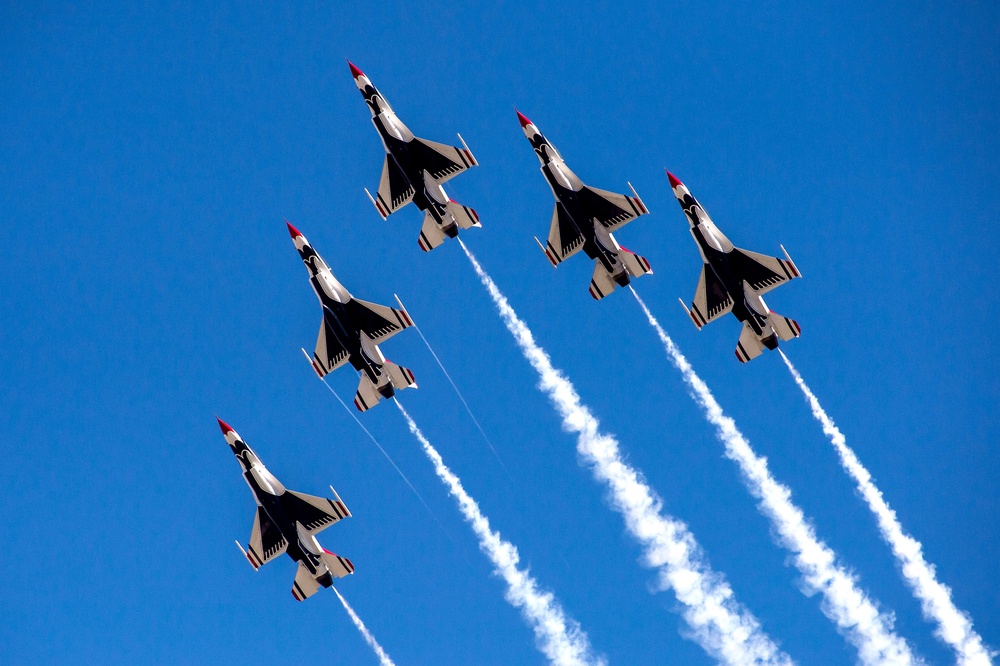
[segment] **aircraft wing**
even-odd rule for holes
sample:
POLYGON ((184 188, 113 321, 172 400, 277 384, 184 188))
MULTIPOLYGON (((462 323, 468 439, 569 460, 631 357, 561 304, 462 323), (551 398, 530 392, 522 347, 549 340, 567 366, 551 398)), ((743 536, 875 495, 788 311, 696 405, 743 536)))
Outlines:
POLYGON ((408 148, 418 166, 428 172, 436 182, 442 183, 446 182, 463 171, 478 164, 475 158, 467 148, 459 148, 418 138, 414 138, 409 144, 408 148))
POLYGON ((638 196, 632 197, 585 186, 578 194, 582 205, 590 218, 596 218, 608 231, 613 232, 638 217, 649 212, 638 196))
POLYGON ((285 538, 272 522, 262 507, 258 507, 247 550, 247 556, 254 568, 258 568, 272 559, 284 553, 288 544, 285 538))
POLYGON ((729 262, 735 273, 739 278, 747 281, 754 290, 761 294, 765 293, 790 280, 801 276, 796 266, 790 259, 786 260, 760 254, 741 249, 736 247, 728 256, 729 262))
POLYGON ((324 316, 321 325, 315 350, 312 361, 314 369, 321 378, 346 362, 349 358, 349 353, 329 326, 326 316, 324 316))
POLYGON ((324 498, 286 490, 285 506, 289 519, 300 523, 310 534, 315 535, 342 519, 352 515, 342 501, 324 498))
POLYGON ((699 281, 689 314, 696 325, 699 329, 711 321, 731 311, 734 303, 729 293, 709 264, 704 263, 699 281))
POLYGON ((376 344, 383 342, 402 330, 414 325, 405 309, 401 310, 356 299, 352 299, 345 305, 349 315, 363 332, 376 344))
POLYGON ((391 155, 387 154, 376 198, 373 200, 380 215, 385 219, 391 214, 411 201, 414 195, 414 188, 391 155))
POLYGON ((554 267, 580 250, 584 246, 585 238, 575 223, 561 204, 557 202, 554 211, 550 227, 547 244, 543 249, 547 257, 554 267))

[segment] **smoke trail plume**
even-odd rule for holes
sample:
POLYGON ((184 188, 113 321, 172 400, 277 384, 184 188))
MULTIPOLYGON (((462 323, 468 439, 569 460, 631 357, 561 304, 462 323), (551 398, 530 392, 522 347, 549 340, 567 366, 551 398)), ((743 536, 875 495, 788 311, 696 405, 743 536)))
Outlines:
POLYGON ((379 660, 381 666, 395 666, 395 664, 364 624, 360 618, 337 589, 334 587, 332 588, 358 630, 362 635, 366 643, 372 648, 379 660))
POLYGON ((921 544, 904 532, 895 512, 890 507, 872 481, 871 473, 861 464, 853 450, 847 446, 845 437, 820 405, 818 400, 785 354, 779 350, 781 356, 811 408, 813 416, 817 419, 836 450, 842 466, 854 480, 861 495, 876 518, 882 537, 890 546, 901 567, 904 578, 921 604, 924 617, 938 625, 935 635, 956 650, 959 665, 987 665, 991 663, 990 656, 980 637, 973 629, 971 619, 954 605, 949 588, 936 579, 934 566, 924 559, 921 544))
POLYGON ((671 589, 684 607, 682 615, 691 629, 690 636, 710 655, 725 664, 788 664, 792 662, 765 633, 756 617, 735 600, 734 593, 722 575, 713 571, 691 532, 683 522, 664 513, 661 500, 647 484, 642 474, 624 462, 616 437, 600 432, 598 421, 582 402, 574 387, 562 373, 554 368, 548 355, 534 340, 532 333, 517 315, 496 285, 462 241, 458 239, 480 280, 491 296, 505 325, 540 378, 539 387, 550 399, 561 416, 565 431, 577 434, 577 451, 590 467, 595 477, 608 486, 614 508, 623 516, 628 531, 643 547, 645 563, 657 569, 661 589, 671 589))
POLYGON ((578 623, 567 615, 552 593, 541 590, 533 577, 519 567, 519 556, 515 546, 501 538, 498 532, 491 530, 488 519, 484 516, 475 500, 466 492, 459 479, 443 462, 442 457, 426 438, 415 422, 397 399, 396 404, 413 434, 434 466, 435 471, 457 501, 461 512, 476 534, 481 549, 487 556, 507 585, 505 597, 510 604, 519 609, 534 631, 540 649, 553 664, 567 665, 584 664, 604 664, 603 660, 592 656, 589 639, 578 623))
POLYGON ((767 467, 766 458, 757 456, 731 418, 726 416, 703 380, 699 377, 633 288, 632 293, 663 344, 671 361, 679 370, 697 402, 704 410, 706 418, 716 427, 718 437, 724 443, 727 456, 738 464, 750 491, 759 501, 759 508, 771 521, 780 538, 780 543, 793 553, 795 566, 801 573, 809 591, 822 593, 822 610, 835 624, 842 635, 858 649, 860 661, 866 664, 911 664, 917 661, 905 641, 893 632, 893 619, 881 614, 874 603, 858 588, 856 577, 837 564, 834 552, 818 538, 801 511, 791 500, 791 491, 772 477, 767 467))

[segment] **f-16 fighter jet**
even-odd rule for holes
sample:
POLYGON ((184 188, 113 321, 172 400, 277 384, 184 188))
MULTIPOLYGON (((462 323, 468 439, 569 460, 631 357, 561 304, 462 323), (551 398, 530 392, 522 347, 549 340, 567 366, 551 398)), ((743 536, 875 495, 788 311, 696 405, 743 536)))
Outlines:
POLYGON ((255 570, 285 552, 299 565, 291 591, 296 600, 301 601, 315 593, 320 586, 331 587, 333 578, 340 578, 354 572, 354 566, 350 560, 325 550, 318 542, 315 535, 351 514, 332 488, 335 499, 328 499, 287 490, 266 468, 252 450, 228 424, 218 418, 221 430, 243 470, 243 475, 255 498, 257 509, 250 539, 246 549, 236 541, 239 547, 255 570))
POLYGON ((612 233, 648 211, 633 187, 631 197, 586 186, 568 167, 560 154, 531 121, 520 112, 516 112, 523 130, 541 163, 541 170, 554 194, 556 202, 546 246, 536 240, 554 267, 583 248, 589 258, 597 260, 590 288, 592 298, 599 300, 611 293, 617 286, 629 286, 631 276, 637 277, 652 272, 648 260, 618 245, 612 233))
POLYGON ((790 280, 802 276, 782 245, 785 259, 766 256, 735 247, 717 227, 688 189, 672 174, 667 172, 672 189, 690 223, 690 231, 698 246, 704 263, 696 292, 690 309, 680 301, 698 329, 730 311, 744 324, 735 352, 739 361, 744 363, 760 355, 765 348, 773 350, 778 347, 778 339, 787 341, 800 335, 801 329, 797 322, 770 310, 761 298, 763 294, 790 280))
POLYGON ((289 232, 310 275, 310 282, 323 307, 323 317, 315 350, 311 362, 320 379, 347 361, 360 373, 360 381, 354 402, 360 412, 371 408, 383 398, 393 398, 394 390, 417 386, 412 372, 385 359, 378 345, 413 323, 405 309, 396 309, 355 299, 334 276, 326 263, 309 244, 307 240, 294 226, 286 222, 289 232))
POLYGON ((441 186, 456 175, 478 163, 461 136, 462 149, 418 138, 399 120, 388 103, 367 77, 355 66, 349 62, 354 79, 372 113, 372 121, 380 136, 387 154, 376 196, 365 190, 372 202, 383 219, 412 201, 425 215, 418 241, 421 250, 429 251, 440 245, 447 237, 456 238, 459 228, 481 227, 476 210, 453 201, 441 186))

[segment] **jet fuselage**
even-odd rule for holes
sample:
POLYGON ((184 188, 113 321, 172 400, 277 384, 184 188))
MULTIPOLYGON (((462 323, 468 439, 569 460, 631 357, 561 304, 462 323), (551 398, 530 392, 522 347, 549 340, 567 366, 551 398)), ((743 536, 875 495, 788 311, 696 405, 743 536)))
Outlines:
MULTIPOLYGON (((364 372, 374 384, 378 384, 385 359, 377 345, 373 343, 348 312, 347 305, 352 299, 351 295, 333 275, 327 264, 304 239, 300 248, 297 240, 296 242, 300 255, 310 274, 310 283, 322 305, 324 318, 341 346, 349 352, 349 362, 358 372, 364 372)), ((386 390, 392 396, 391 384, 386 390)))
POLYGON ((557 201, 585 239, 582 249, 589 258, 599 260, 607 271, 614 276, 621 286, 629 285, 629 277, 622 267, 618 258, 619 247, 611 235, 598 223, 594 222, 594 217, 580 199, 579 192, 584 188, 584 184, 568 166, 555 148, 540 132, 529 139, 541 164, 541 170, 557 201))
POLYGON ((369 82, 361 92, 372 113, 372 122, 378 132, 386 151, 414 190, 413 202, 420 211, 430 211, 447 236, 454 238, 458 235, 457 225, 447 213, 446 205, 450 199, 441 186, 430 177, 425 168, 412 154, 408 147, 415 137, 412 132, 402 123, 376 88, 369 82))
POLYGON ((686 194, 683 208, 689 219, 691 233, 705 262, 724 286, 733 302, 732 313, 740 322, 746 322, 761 339, 765 346, 772 350, 778 347, 777 337, 767 320, 768 309, 761 296, 746 284, 745 279, 734 270, 729 260, 730 253, 734 250, 734 246, 729 240, 715 225, 691 194, 686 194))
POLYGON ((322 586, 329 587, 332 583, 332 575, 319 556, 322 550, 315 538, 306 531, 298 522, 291 518, 291 512, 287 506, 289 497, 284 486, 266 468, 249 446, 237 436, 233 430, 227 433, 227 439, 234 454, 244 470, 243 476, 254 496, 256 503, 264 510, 271 522, 281 533, 287 543, 286 554, 295 561, 303 564, 322 586))

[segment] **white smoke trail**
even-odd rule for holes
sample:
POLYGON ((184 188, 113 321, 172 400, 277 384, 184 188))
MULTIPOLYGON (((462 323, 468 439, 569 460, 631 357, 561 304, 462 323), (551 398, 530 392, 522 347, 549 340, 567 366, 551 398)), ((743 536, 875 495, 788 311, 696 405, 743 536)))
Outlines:
POLYGON ((785 354, 779 350, 781 356, 811 408, 813 416, 819 421, 837 452, 843 467, 857 484, 860 493, 876 517, 882 537, 891 547, 900 564, 904 578, 920 602, 925 619, 939 624, 935 634, 957 652, 958 663, 965 665, 987 665, 991 663, 990 656, 980 637, 973 629, 971 619, 954 605, 949 588, 936 579, 935 568, 924 559, 921 544, 904 532, 895 512, 890 508, 872 481, 871 473, 861 464, 853 450, 847 446, 845 437, 820 405, 818 400, 785 354))
POLYGON ((818 538, 801 511, 791 500, 791 490, 776 481, 769 472, 766 458, 757 456, 731 418, 726 416, 703 380, 699 377, 633 288, 633 294, 664 346, 672 363, 678 368, 698 404, 704 409, 706 417, 717 429, 717 435, 724 444, 727 456, 738 464, 750 491, 759 501, 759 508, 771 521, 780 538, 780 543, 794 554, 793 560, 810 592, 821 592, 823 599, 822 610, 836 625, 841 634, 858 649, 860 661, 865 664, 911 664, 917 661, 905 641, 893 632, 893 618, 881 614, 873 601, 858 588, 856 577, 836 563, 835 553, 818 538))
POLYGON ((381 666, 396 666, 392 660, 367 628, 360 618, 337 589, 334 587, 332 588, 358 630, 362 635, 366 643, 372 648, 379 660, 381 666))
POLYGON ((554 368, 548 355, 534 340, 532 333, 517 315, 496 285, 462 241, 458 239, 479 278, 491 296, 505 325, 540 378, 539 386, 554 404, 562 419, 564 429, 577 435, 577 451, 589 465, 595 477, 609 487, 614 508, 623 516, 628 531, 643 546, 645 563, 657 569, 661 589, 672 589, 684 608, 682 615, 691 629, 690 635, 708 654, 725 664, 789 664, 793 663, 766 634, 752 613, 736 601, 732 590, 722 575, 711 570, 704 553, 683 521, 664 514, 661 500, 646 483, 642 474, 624 462, 616 437, 600 432, 598 421, 584 405, 572 384, 562 373, 554 368))
POLYGON ((491 530, 488 519, 484 516, 475 500, 466 492, 459 479, 443 462, 442 457, 426 438, 410 415, 396 398, 396 404, 406 421, 411 432, 420 443, 438 475, 458 502, 460 511, 477 536, 481 550, 485 553, 507 585, 505 597, 510 604, 519 609, 532 628, 541 650, 553 664, 604 664, 603 660, 592 656, 589 639, 578 623, 567 615, 552 593, 540 590, 534 578, 518 567, 519 557, 516 547, 501 538, 499 533, 491 530))

